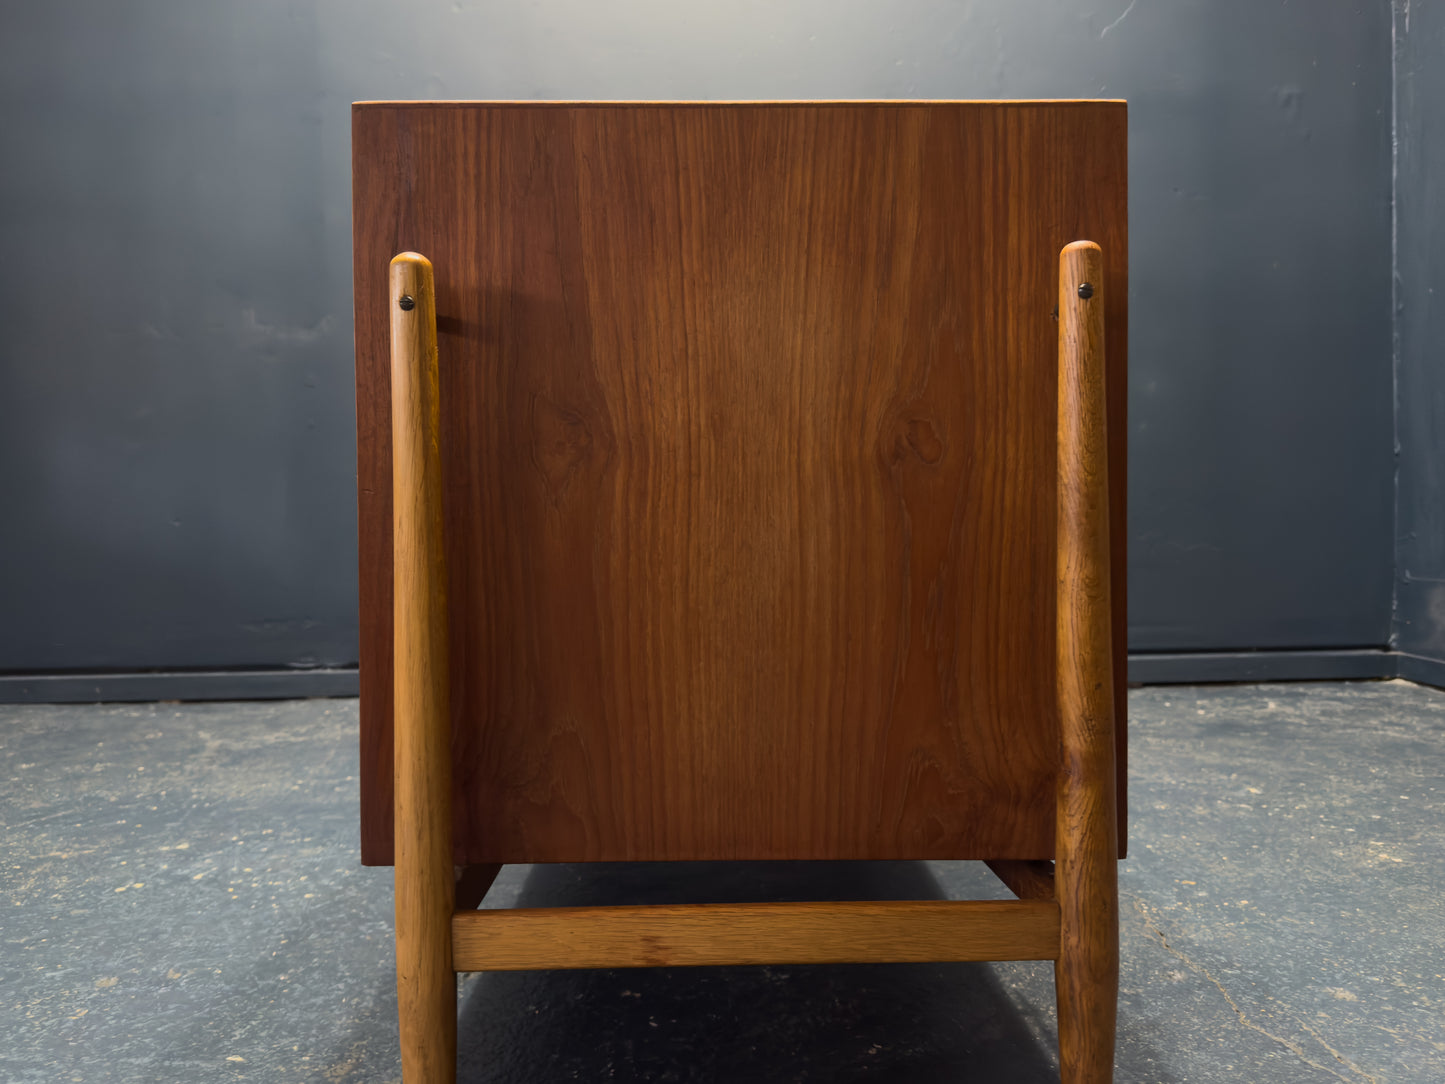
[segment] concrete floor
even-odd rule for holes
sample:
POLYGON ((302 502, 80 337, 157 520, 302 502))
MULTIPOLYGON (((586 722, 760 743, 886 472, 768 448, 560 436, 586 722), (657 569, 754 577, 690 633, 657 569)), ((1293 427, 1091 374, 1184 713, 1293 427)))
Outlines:
MULTIPOLYGON (((399 1079, 391 966, 390 871, 357 864, 356 704, 348 701, 0 707, 4 899, 0 901, 0 1080, 11 1082, 393 1081, 399 1079)), ((1445 915, 1441 801, 1445 786, 1445 694, 1401 682, 1144 689, 1131 692, 1131 857, 1121 866, 1123 958, 1117 1079, 1122 1082, 1445 1082, 1445 915)), ((465 979, 460 1016, 461 1080, 537 1084, 554 1081, 816 1082, 1056 1081, 1051 968, 1045 964, 745 968, 473 975, 465 979)), ((1005 897, 985 869, 973 863, 507 868, 485 906, 784 897, 1005 897)))

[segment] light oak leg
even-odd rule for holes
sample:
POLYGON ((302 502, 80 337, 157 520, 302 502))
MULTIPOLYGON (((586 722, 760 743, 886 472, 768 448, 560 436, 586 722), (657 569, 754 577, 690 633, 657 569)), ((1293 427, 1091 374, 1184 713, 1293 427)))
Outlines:
POLYGON ((456 979, 452 964, 451 920, 455 898, 452 849, 446 574, 443 551, 438 370, 433 275, 430 262, 416 253, 403 253, 391 261, 390 278, 394 562, 394 696, 396 964, 403 1079, 409 1084, 451 1084, 456 1078, 456 979))
POLYGON ((1059 779, 1055 880, 1061 920, 1060 951, 1056 966, 1061 1075, 1064 1084, 1100 1084, 1113 1080, 1118 980, 1117 840, 1113 692, 1112 688, 1102 252, 1091 242, 1074 242, 1060 255, 1058 454, 1059 458, 1058 637, 1057 684, 1061 723, 1062 766, 1059 779))

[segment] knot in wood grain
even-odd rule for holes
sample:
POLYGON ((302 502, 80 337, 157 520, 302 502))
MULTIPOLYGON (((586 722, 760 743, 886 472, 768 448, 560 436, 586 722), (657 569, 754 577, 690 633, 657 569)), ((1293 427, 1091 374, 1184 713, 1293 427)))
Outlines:
POLYGON ((930 465, 937 463, 943 454, 944 445, 931 420, 927 418, 913 418, 908 421, 905 436, 906 444, 921 461, 930 465))
POLYGON ((549 495, 556 499, 564 493, 578 468, 590 455, 593 442, 590 430, 582 415, 559 405, 542 396, 537 396, 533 402, 532 416, 533 460, 544 480, 549 495))

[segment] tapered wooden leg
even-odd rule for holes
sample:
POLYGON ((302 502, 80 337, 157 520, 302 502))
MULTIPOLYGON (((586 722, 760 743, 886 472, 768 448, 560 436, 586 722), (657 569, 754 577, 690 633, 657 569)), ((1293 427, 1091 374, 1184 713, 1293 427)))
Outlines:
POLYGON ((438 369, 433 276, 429 260, 406 252, 392 260, 390 274, 394 562, 394 693, 396 958, 403 1079, 409 1084, 451 1084, 455 1079, 456 1037, 456 979, 452 964, 451 921, 455 892, 452 849, 446 574, 443 552, 438 369))
POLYGON ((1115 1048, 1118 980, 1118 928, 1116 858, 1094 839, 1107 835, 1110 830, 1096 826, 1082 839, 1071 841, 1067 848, 1074 854, 1066 863, 1061 845, 1057 880, 1061 927, 1060 956, 1055 964, 1061 1072, 1063 1084, 1103 1084, 1112 1080, 1115 1048))
POLYGON ((1115 761, 1111 647, 1102 252, 1091 242, 1076 242, 1063 249, 1060 259, 1059 342, 1059 525, 1057 608, 1057 688, 1060 713, 1062 766, 1059 778, 1055 880, 1061 923, 1060 950, 1056 966, 1061 1075, 1064 1084, 1102 1084, 1113 1079, 1118 979, 1118 919, 1115 761))

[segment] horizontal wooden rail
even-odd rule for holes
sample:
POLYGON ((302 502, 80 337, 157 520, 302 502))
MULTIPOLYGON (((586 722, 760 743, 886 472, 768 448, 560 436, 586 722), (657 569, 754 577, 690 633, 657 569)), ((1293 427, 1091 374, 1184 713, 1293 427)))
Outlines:
POLYGON ((707 905, 502 909, 457 912, 453 917, 453 960, 456 971, 863 962, 920 962, 1057 959, 1060 941, 1059 908, 1053 901, 890 901, 882 902, 796 902, 707 905))

